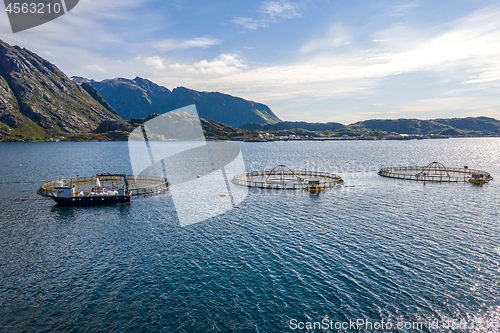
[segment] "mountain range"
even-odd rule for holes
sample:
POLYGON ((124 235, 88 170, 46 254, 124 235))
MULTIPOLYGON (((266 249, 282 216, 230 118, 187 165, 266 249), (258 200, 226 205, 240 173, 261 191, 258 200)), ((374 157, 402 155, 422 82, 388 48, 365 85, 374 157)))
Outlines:
POLYGON ((362 121, 347 126, 351 129, 355 129, 369 131, 379 130, 380 131, 394 132, 400 134, 435 134, 454 135, 460 133, 465 133, 470 131, 475 132, 498 132, 500 129, 500 121, 493 118, 483 117, 469 117, 465 118, 433 119, 429 120, 409 119, 377 119, 362 121))
POLYGON ((154 113, 164 113, 187 105, 196 104, 200 116, 208 119, 206 124, 212 124, 210 134, 225 136, 230 132, 243 132, 235 129, 228 132, 227 125, 239 126, 246 122, 269 123, 282 121, 265 105, 217 92, 201 92, 181 87, 171 91, 148 80, 137 77, 133 80, 123 79, 116 79, 97 81, 80 78, 70 79, 52 63, 25 48, 10 45, 0 40, 0 141, 39 140, 62 137, 97 139, 94 132, 102 122, 119 123, 124 120, 145 118, 154 113), (213 128, 220 128, 224 125, 224 133, 219 133, 213 128))
POLYGON ((238 127, 247 123, 256 123, 260 124, 277 123, 282 121, 266 105, 225 94, 217 92, 202 92, 182 87, 177 87, 171 91, 146 79, 138 77, 131 79, 120 78, 97 81, 79 77, 71 77, 74 81, 80 84, 88 84, 95 88, 100 94, 124 120, 135 118, 143 118, 153 113, 161 114, 194 104, 196 105, 199 117, 220 122, 233 127, 238 127))
POLYGON ((107 119, 120 119, 119 115, 111 108, 107 108, 101 104, 80 86, 71 80, 53 64, 28 50, 17 46, 12 46, 0 41, 0 131, 9 135, 18 135, 26 137, 40 137, 84 133, 93 130, 103 121, 107 119))
POLYGON ((334 136, 347 135, 351 136, 368 135, 394 134, 425 135, 464 136, 500 135, 500 121, 493 118, 485 117, 468 117, 466 118, 432 119, 430 120, 408 119, 403 118, 399 119, 375 119, 362 121, 347 125, 333 122, 327 123, 285 122, 264 125, 256 124, 245 124, 239 128, 252 131, 263 131, 283 133, 308 134, 304 132, 315 132, 320 131, 334 136))
MULTIPOLYGON (((83 138, 83 140, 111 140, 124 141, 128 140, 129 135, 134 129, 159 115, 154 113, 144 118, 133 118, 129 120, 108 120, 104 121, 93 131, 83 138)), ((199 119, 202 129, 207 140, 224 140, 233 139, 236 137, 244 138, 244 136, 252 135, 251 132, 241 129, 234 128, 212 120, 206 120, 201 118, 195 117, 195 119, 199 119)), ((182 112, 170 112, 165 115, 162 121, 169 118, 172 119, 171 124, 175 123, 179 121, 186 122, 192 121, 193 117, 192 115, 182 112)), ((81 139, 81 135, 80 138, 75 139, 81 139)))
POLYGON ((325 123, 316 123, 281 121, 266 105, 217 92, 201 92, 181 87, 170 90, 143 78, 127 79, 121 78, 97 81, 80 77, 69 78, 53 64, 27 49, 7 44, 0 40, 0 141, 39 140, 62 137, 72 140, 125 140, 133 129, 154 116, 192 104, 196 105, 206 136, 211 139, 246 138, 256 137, 259 131, 306 134, 337 136, 348 135, 412 134, 450 136, 500 136, 500 121, 486 117, 476 117, 426 120, 410 119, 375 119, 362 121, 347 125, 333 122, 325 123))

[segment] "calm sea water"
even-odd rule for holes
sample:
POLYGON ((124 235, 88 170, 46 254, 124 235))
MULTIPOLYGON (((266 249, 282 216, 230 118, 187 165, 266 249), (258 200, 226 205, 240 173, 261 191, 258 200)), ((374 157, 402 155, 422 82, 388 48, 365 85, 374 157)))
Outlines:
MULTIPOLYGON (((333 325, 357 320, 397 323, 437 323, 441 326, 394 328, 390 331, 446 331, 446 320, 482 320, 491 326, 465 329, 474 332, 500 332, 500 139, 451 139, 447 140, 391 141, 240 143, 248 170, 268 169, 283 163, 292 168, 336 172, 344 178, 346 186, 314 195, 303 192, 276 192, 251 189, 246 200, 235 209, 208 221, 180 228, 170 194, 134 199, 132 205, 74 208, 57 207, 52 200, 38 196, 36 191, 42 183, 60 178, 61 171, 67 178, 106 172, 132 173, 126 143, 0 143, 0 330, 7 332, 25 331, 34 332, 297 332, 299 323, 328 322, 331 327, 308 330, 313 333, 345 331, 333 325), (456 168, 466 165, 491 172, 495 180, 487 185, 419 183, 378 177, 376 172, 380 166, 425 165, 434 160, 456 168)), ((376 331, 362 325, 350 331, 376 331)))

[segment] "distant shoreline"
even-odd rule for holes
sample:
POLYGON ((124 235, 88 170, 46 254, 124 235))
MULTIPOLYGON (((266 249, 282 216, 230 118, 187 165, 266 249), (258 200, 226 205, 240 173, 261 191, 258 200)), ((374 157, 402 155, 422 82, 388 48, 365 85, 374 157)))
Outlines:
MULTIPOLYGON (((391 137, 377 138, 355 137, 315 137, 295 139, 277 139, 273 140, 257 139, 230 138, 228 139, 207 139, 204 141, 228 141, 251 142, 288 142, 311 141, 319 142, 320 141, 402 141, 425 140, 445 139, 480 138, 500 138, 500 135, 485 135, 483 136, 437 136, 415 137, 412 136, 408 137, 391 137)), ((46 140, 21 140, 11 139, 9 140, 0 140, 0 143, 50 143, 73 142, 126 142, 129 140, 94 140, 70 139, 46 140)), ((153 141, 156 142, 164 142, 162 141, 153 141)))

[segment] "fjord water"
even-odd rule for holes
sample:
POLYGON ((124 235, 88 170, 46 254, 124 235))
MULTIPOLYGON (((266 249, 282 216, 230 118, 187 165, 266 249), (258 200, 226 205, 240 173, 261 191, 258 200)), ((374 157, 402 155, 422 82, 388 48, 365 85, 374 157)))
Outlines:
MULTIPOLYGON (((452 319, 500 320, 500 138, 438 140, 240 143, 248 170, 261 170, 284 164, 292 168, 336 172, 344 178, 346 186, 311 195, 304 191, 278 192, 250 189, 248 196, 237 208, 207 221, 182 228, 178 224, 175 210, 168 192, 152 197, 134 198, 132 204, 103 207, 57 207, 52 200, 38 196, 36 191, 42 183, 60 178, 61 171, 68 178, 106 172, 132 173, 126 143, 0 143, 0 331, 65 332, 291 332, 290 321, 294 319, 298 322, 330 320, 338 322, 360 319, 372 321, 413 322, 452 319), (380 166, 423 165, 438 160, 448 166, 475 168, 491 172, 495 180, 486 185, 408 182, 376 176, 380 166)), ((421 331, 450 331, 442 327, 430 329, 425 327, 421 331)), ((487 332, 499 332, 500 325, 492 325, 487 332)), ((338 331, 314 329, 313 332, 338 331)))

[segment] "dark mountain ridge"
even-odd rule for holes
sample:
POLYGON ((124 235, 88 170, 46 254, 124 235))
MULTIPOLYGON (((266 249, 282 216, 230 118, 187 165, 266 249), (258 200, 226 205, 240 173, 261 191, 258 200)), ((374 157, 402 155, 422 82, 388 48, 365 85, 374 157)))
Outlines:
POLYGON ((280 123, 263 125, 251 123, 240 126, 239 128, 254 131, 258 131, 281 132, 289 130, 299 130, 329 132, 334 135, 359 135, 363 134, 376 135, 386 132, 398 134, 419 135, 434 135, 438 134, 454 136, 479 135, 483 134, 488 135, 500 134, 500 121, 493 118, 485 117, 466 117, 468 118, 433 119, 429 120, 409 119, 404 118, 396 119, 373 119, 361 121, 348 125, 333 122, 325 123, 291 122, 286 121, 280 123))
MULTIPOLYGON (((121 120, 107 120, 102 122, 92 133, 97 134, 102 136, 101 139, 112 140, 127 140, 130 134, 134 129, 159 115, 160 114, 151 114, 144 118, 133 118, 127 121, 121 120)), ((236 129, 218 122, 211 120, 207 120, 200 118, 196 118, 200 121, 206 140, 226 140, 251 134, 251 132, 240 129, 236 129)), ((193 116, 182 112, 172 112, 165 116, 181 118, 184 117, 191 117, 193 116)))
POLYGON ((456 118, 442 119, 442 118, 426 120, 399 118, 401 119, 375 119, 362 121, 346 126, 351 129, 394 132, 400 134, 419 134, 423 135, 434 134, 438 134, 444 131, 454 130, 458 133, 465 131, 488 132, 494 132, 500 130, 500 121, 493 118, 483 117, 468 117, 466 118, 456 118))
POLYGON ((283 132, 290 131, 305 135, 319 131, 329 136, 352 135, 379 135, 384 133, 453 136, 500 136, 500 121, 487 117, 476 117, 422 120, 414 119, 374 119, 357 122, 346 126, 338 123, 281 122, 266 105, 216 92, 200 92, 182 87, 176 88, 172 91, 148 80, 137 77, 133 80, 119 79, 96 81, 75 77, 71 80, 53 64, 28 50, 0 41, 0 140, 34 140, 60 136, 76 140, 126 140, 131 128, 152 115, 163 113, 196 103, 200 119, 203 127, 208 137, 214 139, 223 139, 256 135, 256 131, 283 132), (113 107, 118 108, 128 122, 122 119, 113 107))
POLYGON ((123 78, 109 79, 101 81, 90 80, 82 77, 72 77, 74 81, 81 84, 87 83, 93 86, 118 113, 124 119, 143 118, 152 113, 162 114, 189 105, 195 104, 200 117, 209 120, 214 120, 230 126, 237 127, 250 122, 261 124, 277 123, 281 121, 266 105, 225 94, 217 92, 201 92, 183 87, 177 87, 171 91, 148 80, 138 77, 132 80, 123 78))
POLYGON ((0 40, 0 137, 12 135, 39 137, 81 133, 93 130, 103 121, 107 119, 120 119, 119 115, 111 108, 107 108, 102 105, 80 86, 71 80, 53 64, 26 49, 10 45, 0 40))

